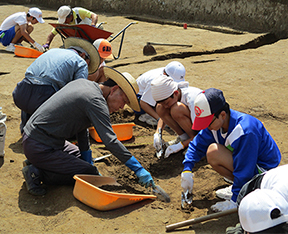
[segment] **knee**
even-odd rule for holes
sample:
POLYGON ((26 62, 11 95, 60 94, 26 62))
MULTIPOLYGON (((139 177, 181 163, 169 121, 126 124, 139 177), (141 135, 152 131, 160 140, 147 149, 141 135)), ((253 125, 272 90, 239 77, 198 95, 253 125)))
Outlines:
POLYGON ((34 29, 33 25, 28 25, 26 31, 27 29, 28 34, 31 34, 34 29))
POLYGON ((217 143, 213 143, 210 145, 209 146, 207 150, 206 157, 207 157, 207 161, 212 167, 215 163, 216 164, 218 153, 218 145, 217 143))

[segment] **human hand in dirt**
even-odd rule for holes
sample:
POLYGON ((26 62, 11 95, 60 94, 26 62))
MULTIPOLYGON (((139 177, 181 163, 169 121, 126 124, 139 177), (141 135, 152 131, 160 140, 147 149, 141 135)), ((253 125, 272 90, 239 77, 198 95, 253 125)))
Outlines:
POLYGON ((184 146, 182 142, 180 142, 178 143, 167 147, 167 148, 165 152, 164 158, 168 158, 171 154, 176 153, 185 148, 184 147, 184 146))
POLYGON ((48 50, 50 45, 47 43, 43 45, 43 47, 45 51, 48 50))
POLYGON ((234 201, 230 200, 224 200, 226 201, 218 202, 215 204, 211 206, 211 209, 216 212, 219 212, 229 210, 237 207, 236 203, 234 201))
POLYGON ((183 190, 183 191, 185 194, 188 190, 188 193, 192 194, 192 191, 194 182, 193 178, 194 174, 193 175, 192 171, 183 171, 181 174, 181 186, 183 190))
POLYGON ((154 136, 154 141, 153 145, 156 150, 159 151, 161 150, 161 146, 162 142, 161 135, 160 133, 155 133, 154 136))
POLYGON ((151 185, 154 189, 155 185, 153 179, 150 173, 142 167, 142 166, 133 155, 129 160, 126 161, 125 165, 129 168, 134 171, 136 175, 139 179, 139 184, 143 186, 145 186, 145 188, 151 187, 151 185))
POLYGON ((145 188, 151 187, 154 188, 155 186, 155 184, 151 175, 148 171, 143 168, 135 172, 137 177, 139 178, 139 184, 143 186, 145 186, 145 188))
POLYGON ((33 45, 38 51, 43 52, 44 52, 44 50, 43 46, 38 43, 35 41, 33 44, 33 45))

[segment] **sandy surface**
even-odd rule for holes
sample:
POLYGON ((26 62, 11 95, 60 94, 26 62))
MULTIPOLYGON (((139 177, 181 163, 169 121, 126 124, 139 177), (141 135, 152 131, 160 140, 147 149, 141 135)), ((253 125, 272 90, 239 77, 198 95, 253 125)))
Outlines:
MULTIPOLYGON (((128 109, 115 115, 112 121, 123 122, 135 122, 132 139, 124 143, 135 156, 152 175, 155 180, 170 196, 172 202, 164 203, 159 200, 142 202, 119 209, 105 212, 99 211, 83 204, 73 197, 73 186, 48 187, 48 194, 42 197, 35 197, 27 193, 21 170, 24 157, 21 142, 21 136, 19 131, 20 111, 14 104, 11 94, 17 83, 23 79, 26 68, 32 63, 34 59, 16 57, 13 53, 5 52, 5 47, 0 45, 1 62, 0 67, 0 104, 7 115, 6 153, 4 158, 0 158, 0 233, 165 233, 165 226, 174 223, 206 215, 212 213, 209 206, 220 200, 215 197, 215 190, 228 185, 207 163, 205 158, 195 166, 195 177, 193 207, 189 211, 181 210, 180 203, 181 188, 180 183, 183 156, 181 152, 165 160, 157 160, 153 146, 153 135, 155 127, 146 125, 138 121, 128 109)), ((215 53, 201 55, 202 52, 242 45, 262 35, 259 34, 229 34, 193 28, 183 29, 183 27, 142 22, 130 26, 126 31, 120 58, 106 64, 123 72, 129 72, 136 78, 145 71, 165 65, 174 60, 180 61, 186 67, 186 79, 191 85, 204 89, 211 87, 222 89, 228 102, 233 109, 249 113, 260 119, 277 142, 283 157, 281 164, 287 163, 288 155, 287 145, 288 131, 287 88, 288 40, 281 40, 273 44, 231 53, 215 53), (157 52, 156 56, 143 56, 143 48, 147 42, 194 45, 192 47, 174 46, 154 46, 157 52), (199 52, 199 56, 182 56, 185 52, 199 52)), ((133 174, 113 156, 97 164, 102 175, 115 177, 117 181, 134 189, 135 193, 152 193, 137 185, 135 174, 133 174)), ((224 233, 226 228, 238 222, 238 215, 235 214, 188 227, 183 228, 177 232, 189 233, 224 233)), ((44 44, 47 36, 52 28, 48 23, 57 22, 50 17, 57 17, 56 12, 44 8, 43 13, 44 18, 49 17, 44 25, 36 25, 32 37, 39 43, 44 44)), ((135 21, 123 17, 99 15, 99 22, 108 22, 104 26, 105 30, 112 32, 114 36, 128 24, 135 21)), ((0 4, 0 22, 14 12, 26 10, 30 7, 0 4)), ((103 144, 97 143, 91 138, 93 156, 97 157, 109 153, 103 144)), ((121 37, 119 37, 112 42, 114 56, 117 56, 121 37)), ((176 138, 172 131, 164 131, 164 140, 176 138)), ((63 43, 58 35, 50 47, 59 47, 63 43)))

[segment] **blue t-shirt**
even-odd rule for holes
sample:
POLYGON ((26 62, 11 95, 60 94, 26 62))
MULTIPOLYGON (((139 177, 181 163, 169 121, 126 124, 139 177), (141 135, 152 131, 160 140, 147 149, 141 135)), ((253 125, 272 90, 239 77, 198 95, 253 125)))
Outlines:
POLYGON ((40 56, 28 67, 25 74, 25 78, 29 79, 33 84, 46 85, 52 85, 56 92, 59 90, 71 81, 82 78, 87 79, 88 77, 88 66, 85 60, 75 51, 71 49, 65 49, 55 48, 51 49, 40 56))

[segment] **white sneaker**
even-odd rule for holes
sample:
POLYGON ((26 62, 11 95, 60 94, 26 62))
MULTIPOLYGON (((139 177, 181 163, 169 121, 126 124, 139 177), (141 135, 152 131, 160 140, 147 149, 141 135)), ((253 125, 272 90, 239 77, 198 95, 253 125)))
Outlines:
POLYGON ((143 114, 140 116, 139 116, 138 120, 142 122, 146 122, 148 114, 146 113, 144 114, 143 114))
POLYGON ((228 179, 229 178, 223 177, 225 182, 230 183, 228 184, 233 184, 233 181, 228 179))
POLYGON ((216 192, 216 196, 222 199, 229 200, 231 199, 232 195, 232 185, 229 186, 221 189, 218 189, 216 192))
POLYGON ((15 44, 11 43, 6 47, 6 49, 5 50, 9 52, 13 52, 14 54, 15 48, 15 44))
POLYGON ((158 121, 157 123, 157 120, 150 116, 146 119, 146 123, 153 126, 156 125, 157 125, 158 121))

